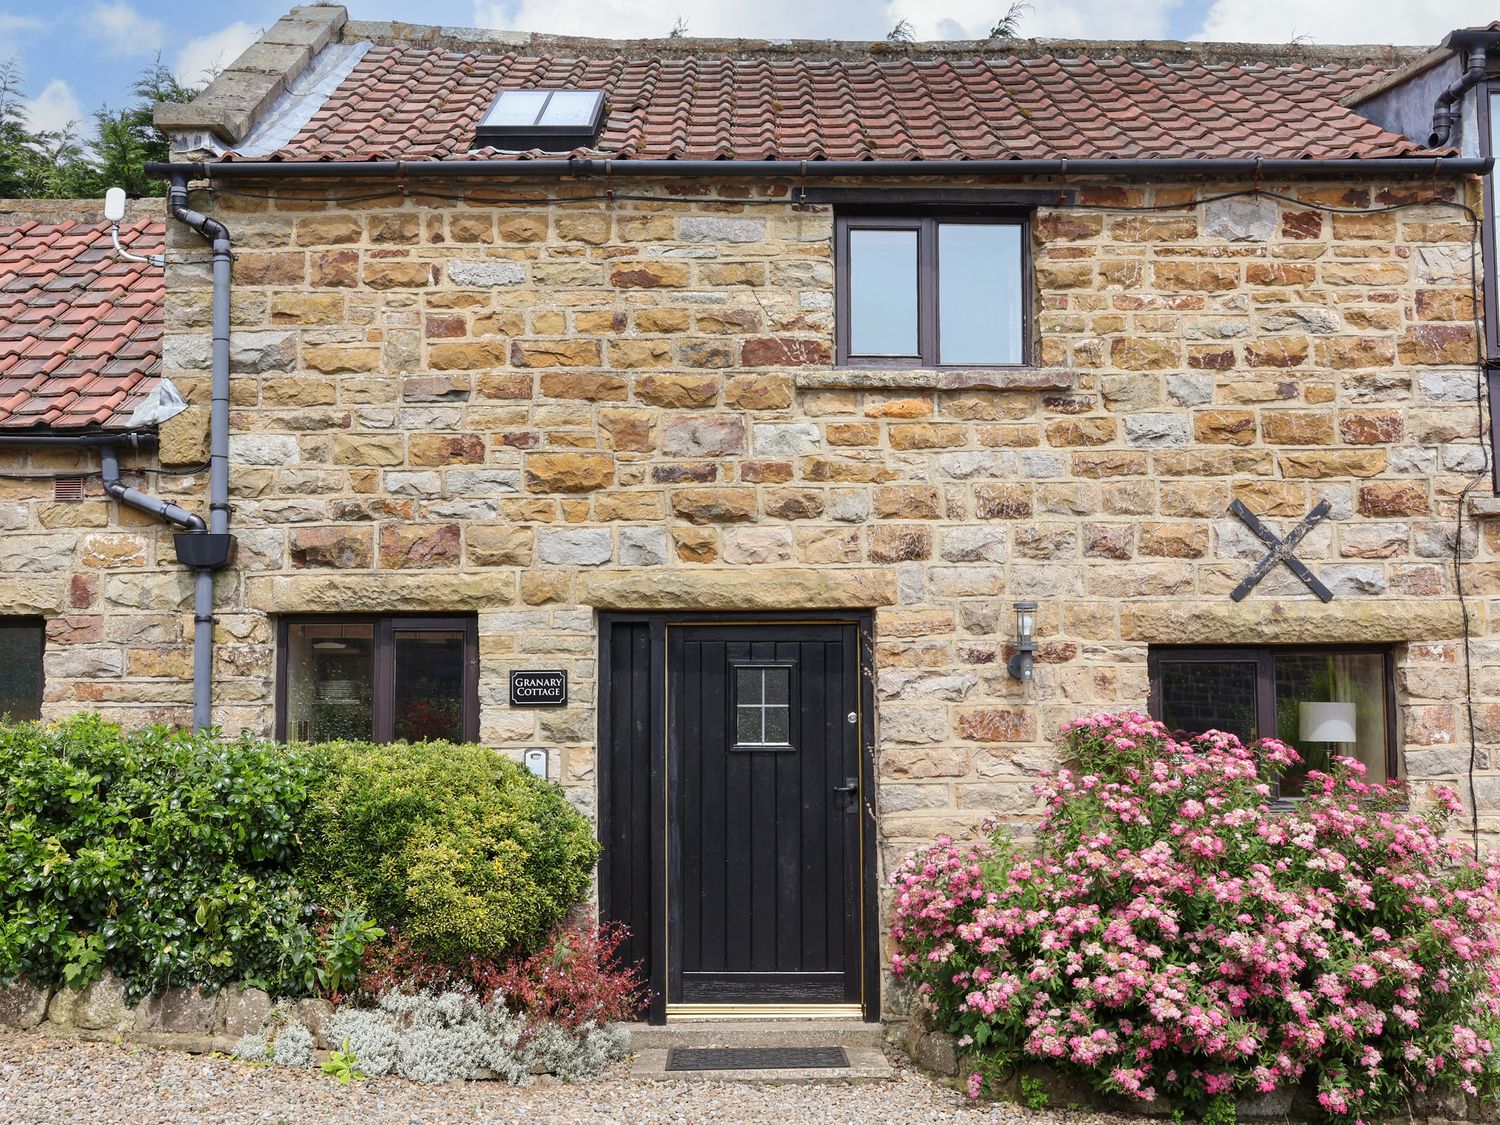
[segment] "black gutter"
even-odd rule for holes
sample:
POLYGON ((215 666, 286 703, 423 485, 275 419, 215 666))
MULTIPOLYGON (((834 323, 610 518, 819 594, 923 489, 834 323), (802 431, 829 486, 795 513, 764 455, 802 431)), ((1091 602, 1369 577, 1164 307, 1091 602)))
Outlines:
POLYGON ((96 431, 73 434, 69 433, 0 432, 0 447, 73 448, 93 448, 103 446, 128 445, 133 451, 157 444, 157 436, 153 433, 96 431))
POLYGON ((1308 160, 1276 159, 1193 159, 905 160, 833 161, 644 160, 581 158, 524 160, 326 161, 234 161, 177 163, 147 162, 146 174, 159 178, 206 180, 305 178, 390 178, 401 180, 497 177, 699 177, 822 178, 1045 175, 1050 176, 1159 176, 1189 174, 1261 176, 1347 176, 1488 174, 1494 158, 1434 157, 1308 160))

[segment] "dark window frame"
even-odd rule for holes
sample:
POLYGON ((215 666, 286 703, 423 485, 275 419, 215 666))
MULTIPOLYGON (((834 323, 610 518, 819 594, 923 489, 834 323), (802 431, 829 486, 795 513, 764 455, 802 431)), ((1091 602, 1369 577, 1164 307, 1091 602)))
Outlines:
MULTIPOLYGON (((731 727, 727 744, 732 752, 796 752, 798 748, 793 738, 799 706, 795 660, 751 659, 746 661, 731 662, 730 666, 734 674, 731 678, 731 706, 728 711, 731 727), (787 711, 788 715, 788 740, 780 743, 743 743, 738 739, 738 718, 741 702, 739 695, 739 671, 743 669, 772 669, 788 669, 787 711)), ((762 731, 765 725, 765 712, 768 706, 763 700, 758 705, 762 715, 762 731)))
MULTIPOLYGON (((1500 418, 1492 405, 1500 400, 1500 252, 1496 239, 1500 236, 1495 211, 1497 194, 1494 171, 1482 177, 1483 215, 1481 221, 1481 248, 1483 296, 1482 309, 1487 400, 1491 405, 1488 436, 1493 491, 1500 496, 1500 418)), ((1500 97, 1500 74, 1489 74, 1485 82, 1475 89, 1477 107, 1476 122, 1479 150, 1484 156, 1494 156, 1491 134, 1491 97, 1500 97)))
POLYGON ((1035 308, 1031 212, 1008 208, 921 208, 897 209, 839 208, 835 216, 835 269, 836 365, 844 367, 882 370, 924 368, 1023 370, 1034 366, 1035 308), (946 223, 1019 227, 1021 300, 1020 330, 1021 360, 1014 364, 939 363, 941 334, 939 310, 938 227, 946 223), (917 233, 917 354, 908 356, 850 355, 850 261, 849 230, 911 230, 917 233))
POLYGON ((394 742, 395 635, 399 632, 445 630, 462 632, 464 640, 464 681, 462 707, 462 740, 476 743, 479 735, 478 677, 479 673, 477 616, 467 615, 379 614, 326 614, 322 615, 290 615, 277 618, 277 635, 275 710, 275 736, 278 741, 287 741, 289 670, 289 635, 291 627, 298 624, 345 625, 371 625, 373 629, 372 668, 372 742, 379 744, 394 742))
POLYGON ((1275 659, 1278 653, 1305 655, 1325 654, 1354 655, 1380 655, 1383 660, 1382 682, 1386 716, 1386 780, 1396 780, 1402 776, 1399 767, 1399 715, 1396 704, 1395 654, 1392 646, 1373 644, 1324 644, 1320 645, 1194 646, 1152 645, 1148 651, 1148 670, 1149 684, 1148 713, 1160 720, 1162 697, 1162 663, 1242 663, 1256 665, 1256 695, 1257 729, 1273 733, 1262 737, 1273 737, 1276 729, 1275 684, 1275 659))
POLYGON ((36 716, 23 716, 20 721, 31 721, 40 719, 45 701, 47 639, 46 634, 46 618, 32 615, 16 615, 14 616, 0 616, 0 627, 9 628, 33 628, 37 631, 38 649, 36 694, 36 716))

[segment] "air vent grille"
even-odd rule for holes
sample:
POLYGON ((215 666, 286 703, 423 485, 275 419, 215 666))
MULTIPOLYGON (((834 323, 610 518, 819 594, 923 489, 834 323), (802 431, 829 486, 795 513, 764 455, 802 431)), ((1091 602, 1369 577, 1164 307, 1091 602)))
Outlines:
POLYGON ((54 478, 54 501, 63 502, 82 502, 85 497, 85 486, 86 478, 82 475, 59 475, 54 478))

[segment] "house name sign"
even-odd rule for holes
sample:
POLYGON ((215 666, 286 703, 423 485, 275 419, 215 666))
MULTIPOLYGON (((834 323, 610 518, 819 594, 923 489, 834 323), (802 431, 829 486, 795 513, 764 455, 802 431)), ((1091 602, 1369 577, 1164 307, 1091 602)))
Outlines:
POLYGON ((563 670, 511 670, 509 682, 509 700, 511 706, 561 706, 567 704, 567 672, 563 670))

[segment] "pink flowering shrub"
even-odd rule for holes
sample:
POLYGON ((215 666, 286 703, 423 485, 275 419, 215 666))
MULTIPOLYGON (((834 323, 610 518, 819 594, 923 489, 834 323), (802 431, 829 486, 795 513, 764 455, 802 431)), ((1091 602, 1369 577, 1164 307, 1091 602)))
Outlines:
POLYGON ((1047 812, 1030 849, 1015 851, 992 825, 989 841, 964 848, 945 838, 907 857, 895 873, 894 970, 978 1061, 968 1087, 973 1096, 1016 1064, 1039 1059, 1079 1072, 1098 1089, 1147 1102, 1164 1097, 1221 1120, 1239 1095, 1305 1083, 1329 1118, 1352 1122, 1404 1108, 1411 1094, 1453 1086, 1478 1094, 1496 1072, 1495 1043, 1500 1041, 1500 866, 1473 862, 1459 842, 1443 840, 1444 822, 1461 807, 1449 790, 1429 814, 1405 814, 1400 787, 1365 784, 1359 762, 1337 758, 1332 774, 1310 773, 1304 799, 1290 809, 1272 807, 1265 773, 1297 762, 1295 750, 1272 740, 1247 749, 1234 736, 1215 731, 1180 742, 1145 714, 1095 715, 1065 727, 1067 767, 1037 786, 1047 812))

